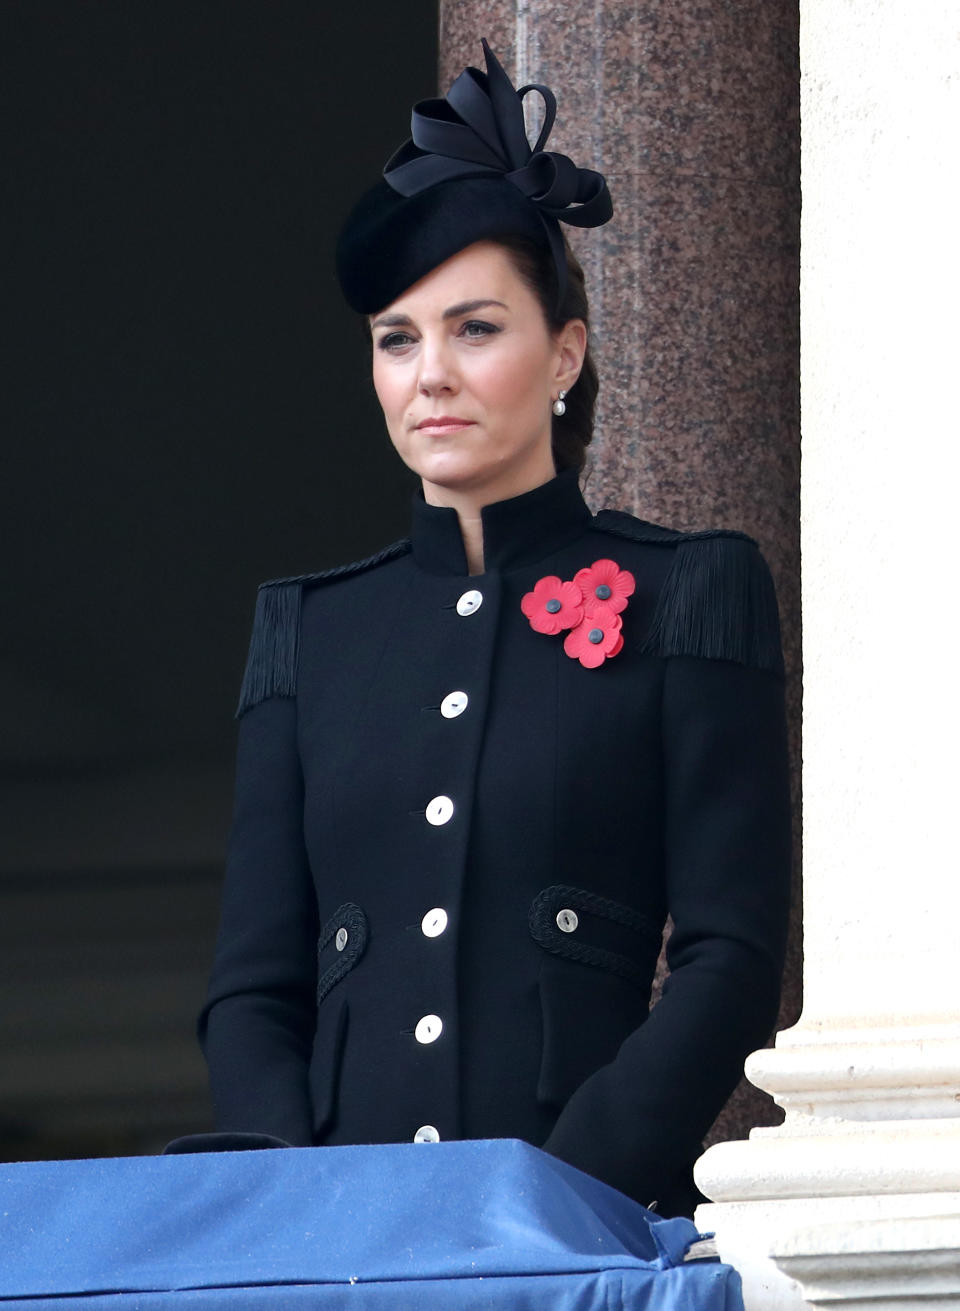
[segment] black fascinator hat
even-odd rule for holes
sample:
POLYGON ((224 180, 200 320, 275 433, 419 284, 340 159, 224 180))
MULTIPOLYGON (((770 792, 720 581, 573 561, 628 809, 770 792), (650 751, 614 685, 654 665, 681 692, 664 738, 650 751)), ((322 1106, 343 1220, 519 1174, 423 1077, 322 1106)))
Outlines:
POLYGON ((457 77, 445 98, 419 102, 412 111, 411 138, 387 161, 382 180, 362 197, 346 221, 338 241, 336 256, 338 277, 347 303, 360 313, 375 313, 445 260, 477 241, 511 235, 526 236, 551 251, 558 276, 558 302, 565 291, 566 261, 559 221, 580 227, 597 227, 612 217, 612 202, 602 174, 576 166, 566 155, 543 150, 556 116, 556 100, 550 88, 534 83, 516 90, 484 39, 485 73, 471 66, 457 77), (533 148, 526 137, 522 100, 532 91, 540 93, 546 107, 543 125, 533 148))

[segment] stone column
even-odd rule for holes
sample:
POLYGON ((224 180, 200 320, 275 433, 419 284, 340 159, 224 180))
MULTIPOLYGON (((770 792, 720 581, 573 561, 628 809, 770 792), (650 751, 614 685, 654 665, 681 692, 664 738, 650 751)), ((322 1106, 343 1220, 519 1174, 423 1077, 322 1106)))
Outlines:
MULTIPOLYGON (((548 146, 607 173, 616 211, 613 222, 599 231, 569 233, 586 269, 601 382, 597 430, 586 494, 595 509, 607 504, 679 528, 716 526, 742 529, 757 537, 773 569, 781 604, 796 757, 799 762, 798 293, 798 124, 796 0, 575 0, 440 0, 440 90, 467 64, 482 65, 481 36, 486 36, 517 84, 544 81, 558 93, 558 119, 548 146)), ((779 1119, 770 1099, 744 1096, 744 1084, 711 1138, 745 1133, 751 1124, 779 1119)), ((790 1023, 799 1011, 799 935, 797 931, 786 977, 784 1014, 790 1023)))
POLYGON ((803 494, 805 957, 801 1022, 748 1062, 748 1074, 787 1110, 783 1127, 755 1131, 749 1142, 717 1144, 698 1163, 697 1180, 715 1204, 700 1208, 697 1222, 717 1232, 721 1254, 743 1271, 749 1311, 853 1304, 859 1309, 960 1306, 960 888, 956 837, 958 713, 956 520, 958 309, 956 127, 960 102, 957 11, 954 0, 803 0, 801 50, 803 73, 803 494))

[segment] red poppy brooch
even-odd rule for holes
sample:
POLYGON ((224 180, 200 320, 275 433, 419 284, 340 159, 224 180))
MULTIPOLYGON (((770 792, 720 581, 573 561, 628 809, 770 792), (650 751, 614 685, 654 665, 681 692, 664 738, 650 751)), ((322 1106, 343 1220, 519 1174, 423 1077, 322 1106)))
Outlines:
POLYGON ((563 581, 555 576, 545 576, 522 598, 521 608, 535 632, 554 635, 566 630, 564 652, 587 668, 598 668, 605 660, 618 654, 622 648, 621 615, 635 589, 635 579, 629 571, 621 569, 612 559, 602 559, 578 571, 572 581, 563 581))

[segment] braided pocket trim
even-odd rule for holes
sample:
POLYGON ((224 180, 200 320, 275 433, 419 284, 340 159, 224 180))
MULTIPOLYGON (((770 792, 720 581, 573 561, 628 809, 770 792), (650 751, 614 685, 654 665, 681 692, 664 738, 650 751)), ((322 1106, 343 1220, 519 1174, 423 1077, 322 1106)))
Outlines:
POLYGON ((333 963, 324 971, 318 970, 316 999, 318 1007, 335 985, 358 963, 364 952, 368 941, 369 933, 367 918, 362 909, 354 903, 344 903, 328 917, 325 928, 318 941, 318 966, 322 961, 323 953, 336 939, 342 929, 347 935, 345 945, 339 950, 333 963))
POLYGON ((663 931, 647 916, 627 905, 569 885, 552 885, 537 895, 530 908, 529 925, 532 938, 545 950, 562 957, 615 974, 629 982, 645 987, 649 984, 649 956, 654 949, 659 950, 663 931), (593 945, 583 940, 581 925, 565 933, 557 924, 557 915, 564 910, 603 919, 634 931, 641 940, 642 958, 638 960, 606 948, 593 945))

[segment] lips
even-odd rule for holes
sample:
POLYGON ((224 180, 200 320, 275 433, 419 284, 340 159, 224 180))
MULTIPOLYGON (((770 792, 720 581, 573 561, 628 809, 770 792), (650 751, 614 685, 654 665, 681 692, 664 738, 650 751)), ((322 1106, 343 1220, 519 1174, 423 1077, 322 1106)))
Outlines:
POLYGON ((455 431, 472 425, 473 421, 455 416, 439 415, 426 418, 416 425, 417 431, 427 431, 440 433, 455 431))

